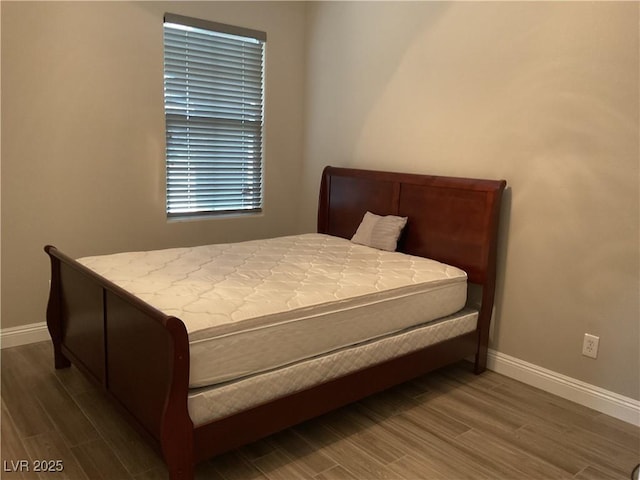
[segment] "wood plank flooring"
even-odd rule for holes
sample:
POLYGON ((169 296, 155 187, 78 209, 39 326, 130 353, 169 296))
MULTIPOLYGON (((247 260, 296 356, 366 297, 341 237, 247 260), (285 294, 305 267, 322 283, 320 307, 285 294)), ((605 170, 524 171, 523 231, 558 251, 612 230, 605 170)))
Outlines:
MULTIPOLYGON (((628 424, 489 371, 475 377, 464 362, 425 376, 199 465, 196 479, 245 480, 262 479, 277 480, 300 479, 330 480, 345 479, 615 479, 628 480, 633 467, 640 462, 640 429, 628 424)), ((50 343, 45 342, 2 350, 1 379, 2 385, 1 450, 3 479, 142 480, 166 479, 167 475, 160 457, 118 414, 112 405, 74 368, 55 371, 50 343), (35 460, 61 460, 65 470, 55 473, 43 473, 10 471, 18 460, 28 460, 32 469, 35 460)))

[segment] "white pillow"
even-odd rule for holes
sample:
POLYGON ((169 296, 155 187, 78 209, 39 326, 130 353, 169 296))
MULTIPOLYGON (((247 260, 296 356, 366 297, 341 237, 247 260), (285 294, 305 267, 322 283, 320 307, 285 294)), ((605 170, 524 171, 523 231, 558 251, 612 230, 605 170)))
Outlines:
POLYGON ((407 217, 391 216, 380 216, 367 211, 364 216, 362 221, 353 237, 351 241, 355 243, 387 251, 395 251, 397 247, 397 242, 403 229, 407 222, 407 217))

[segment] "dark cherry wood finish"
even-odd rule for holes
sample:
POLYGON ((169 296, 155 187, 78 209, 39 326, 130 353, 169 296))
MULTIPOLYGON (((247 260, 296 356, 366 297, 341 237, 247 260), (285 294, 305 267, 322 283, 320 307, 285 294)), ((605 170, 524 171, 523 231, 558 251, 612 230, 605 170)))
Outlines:
POLYGON ((195 463, 237 447, 453 362, 474 355, 477 374, 485 369, 489 328, 494 300, 498 222, 501 196, 507 182, 416 175, 327 167, 323 173, 318 214, 318 232, 350 238, 367 210, 382 215, 390 214, 408 216, 409 220, 399 246, 400 251, 436 259, 467 270, 470 281, 481 285, 483 293, 477 330, 470 333, 353 373, 195 428, 188 414, 189 346, 185 325, 178 319, 164 314, 50 246, 44 247, 51 260, 52 281, 47 313, 47 323, 53 343, 56 368, 66 368, 72 363, 102 386, 123 412, 162 452, 172 480, 193 479, 195 463))

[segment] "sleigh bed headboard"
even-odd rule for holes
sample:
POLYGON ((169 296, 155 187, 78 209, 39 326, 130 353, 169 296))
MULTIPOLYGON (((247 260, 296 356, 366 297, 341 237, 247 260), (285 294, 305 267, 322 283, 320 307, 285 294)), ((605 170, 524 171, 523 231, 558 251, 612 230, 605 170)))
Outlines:
POLYGON ((500 202, 507 181, 446 177, 326 167, 322 175, 318 214, 318 232, 346 238, 352 237, 367 210, 379 215, 395 215, 409 217, 398 247, 399 251, 410 254, 434 259, 466 270, 470 282, 484 285, 494 283, 500 202))

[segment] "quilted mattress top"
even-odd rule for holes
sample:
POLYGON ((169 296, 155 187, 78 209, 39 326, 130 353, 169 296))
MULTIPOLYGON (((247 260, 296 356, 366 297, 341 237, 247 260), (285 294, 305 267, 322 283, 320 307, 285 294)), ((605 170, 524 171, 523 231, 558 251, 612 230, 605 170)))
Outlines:
POLYGON ((191 341, 246 329, 256 328, 269 323, 284 321, 309 309, 319 312, 327 309, 357 306, 359 302, 370 302, 372 298, 383 299, 400 289, 404 291, 419 290, 429 283, 430 288, 457 282, 466 282, 466 273, 457 268, 431 260, 395 252, 388 252, 354 244, 348 240, 321 234, 305 234, 271 239, 142 252, 134 252, 82 258, 78 261, 168 315, 176 316, 184 322, 191 341))

